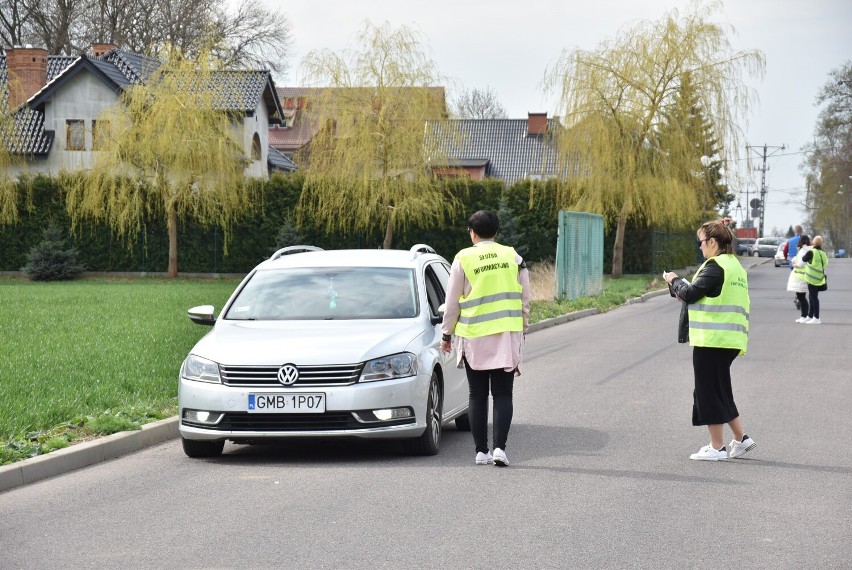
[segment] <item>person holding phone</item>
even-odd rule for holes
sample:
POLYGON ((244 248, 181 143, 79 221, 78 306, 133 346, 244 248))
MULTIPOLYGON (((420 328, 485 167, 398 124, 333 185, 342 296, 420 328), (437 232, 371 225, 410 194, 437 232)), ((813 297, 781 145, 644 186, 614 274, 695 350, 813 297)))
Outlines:
POLYGON ((733 232, 728 228, 729 219, 703 223, 697 230, 697 240, 705 260, 690 283, 673 272, 664 272, 663 276, 675 297, 683 302, 680 319, 678 340, 681 344, 688 342, 693 348, 694 386, 692 420, 694 426, 707 425, 711 442, 689 457, 693 460, 718 461, 740 457, 755 447, 756 443, 746 434, 733 396, 730 369, 735 357, 746 353, 749 328, 749 313, 750 305, 747 274, 733 252, 733 232), (729 426, 734 436, 727 449, 723 441, 725 423, 729 426))

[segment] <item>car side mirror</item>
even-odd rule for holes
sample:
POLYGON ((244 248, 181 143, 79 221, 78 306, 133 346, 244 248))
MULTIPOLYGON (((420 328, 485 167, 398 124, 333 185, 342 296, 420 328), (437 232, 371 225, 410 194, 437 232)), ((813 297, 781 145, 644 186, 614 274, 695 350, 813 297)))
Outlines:
POLYGON ((187 311, 187 315, 194 323, 198 324, 211 326, 215 324, 215 309, 213 305, 204 305, 200 306, 194 307, 187 311))

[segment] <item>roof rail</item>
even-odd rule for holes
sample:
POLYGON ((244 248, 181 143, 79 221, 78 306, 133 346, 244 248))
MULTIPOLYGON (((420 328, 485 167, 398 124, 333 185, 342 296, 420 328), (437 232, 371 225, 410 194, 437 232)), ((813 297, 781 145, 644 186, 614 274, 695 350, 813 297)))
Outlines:
POLYGON ((294 245, 278 249, 270 258, 270 260, 274 260, 286 255, 297 253, 313 251, 323 251, 323 249, 315 246, 305 245, 294 245))
POLYGON ((422 244, 416 244, 411 247, 409 251, 414 254, 421 253, 427 253, 436 254, 436 251, 429 245, 420 243, 422 244))

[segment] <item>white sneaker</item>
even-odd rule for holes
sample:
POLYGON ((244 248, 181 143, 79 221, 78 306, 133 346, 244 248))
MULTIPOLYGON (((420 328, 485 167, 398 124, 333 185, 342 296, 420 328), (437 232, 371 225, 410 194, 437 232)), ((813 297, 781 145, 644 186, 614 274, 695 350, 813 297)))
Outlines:
POLYGON ((489 453, 477 452, 475 462, 478 465, 485 465, 493 463, 493 456, 489 453))
POLYGON ((821 324, 821 320, 818 318, 814 318, 816 317, 812 318, 810 318, 807 322, 806 320, 806 324, 821 324))
POLYGON ((808 317, 800 317, 795 320, 796 323, 804 323, 808 321, 808 317))
POLYGON ((728 459, 728 454, 724 445, 720 450, 713 449, 712 445, 706 445, 697 452, 689 456, 691 460, 716 461, 724 461, 728 459))
POLYGON ((742 441, 732 440, 729 445, 730 449, 729 458, 735 458, 740 457, 755 447, 757 443, 745 434, 742 441))
POLYGON ((499 448, 494 448, 493 461, 496 466, 500 466, 502 467, 509 466, 509 463, 506 454, 503 450, 499 448))

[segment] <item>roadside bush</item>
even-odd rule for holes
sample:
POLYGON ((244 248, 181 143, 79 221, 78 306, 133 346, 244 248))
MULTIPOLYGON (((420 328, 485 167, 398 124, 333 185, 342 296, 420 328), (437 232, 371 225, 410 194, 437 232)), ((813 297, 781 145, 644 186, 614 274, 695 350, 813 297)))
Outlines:
POLYGON ((79 253, 75 248, 68 245, 62 234, 62 230, 52 223, 43 231, 43 240, 31 248, 26 257, 28 263, 20 270, 29 275, 32 281, 53 281, 73 279, 83 273, 83 267, 79 262, 79 253))

